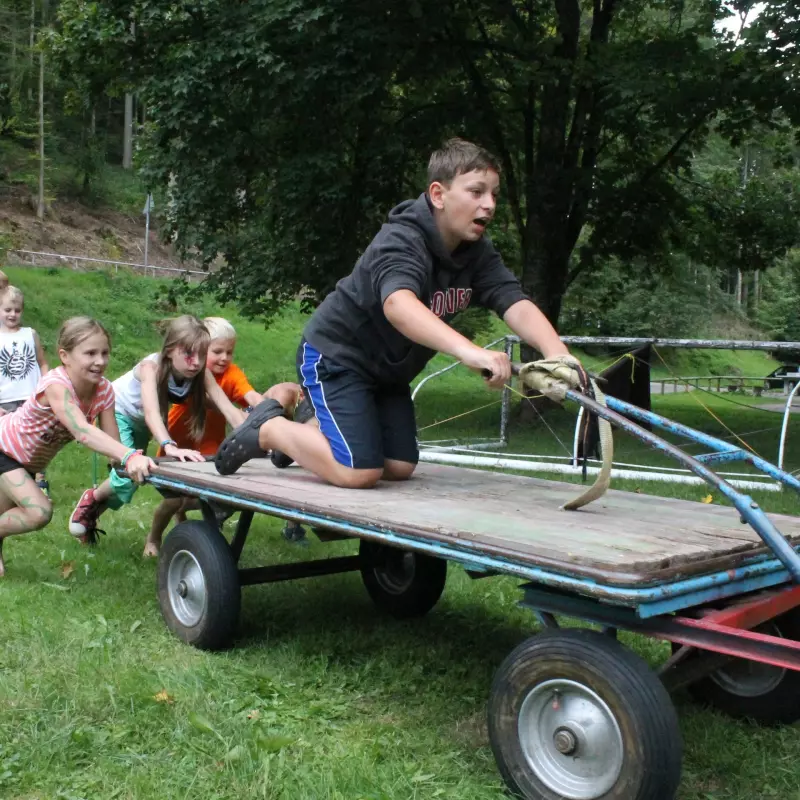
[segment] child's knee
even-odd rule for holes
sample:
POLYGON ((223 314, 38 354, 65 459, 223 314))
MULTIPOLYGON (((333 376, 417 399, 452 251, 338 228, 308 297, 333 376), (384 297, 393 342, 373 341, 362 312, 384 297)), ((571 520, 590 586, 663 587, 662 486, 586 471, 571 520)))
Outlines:
POLYGON ((28 520, 32 530, 38 530, 47 526, 51 522, 53 511, 51 503, 37 503, 34 505, 29 505, 23 508, 23 512, 28 520))
POLYGON ((362 489, 368 489, 374 487, 381 478, 382 474, 382 469, 353 469, 348 467, 340 466, 335 477, 335 484, 343 488, 362 489))
POLYGON ((123 505, 130 503, 137 489, 136 484, 128 478, 120 476, 112 470, 110 478, 110 484, 112 493, 106 505, 113 510, 117 510, 123 505))
POLYGON ((416 468, 416 464, 409 462, 393 460, 388 459, 384 462, 383 479, 393 481, 399 481, 408 480, 412 475, 416 468))
POLYGON ((299 389, 298 385, 286 382, 274 385, 267 390, 262 396, 266 399, 272 399, 276 400, 286 409, 293 409, 296 401, 299 389))

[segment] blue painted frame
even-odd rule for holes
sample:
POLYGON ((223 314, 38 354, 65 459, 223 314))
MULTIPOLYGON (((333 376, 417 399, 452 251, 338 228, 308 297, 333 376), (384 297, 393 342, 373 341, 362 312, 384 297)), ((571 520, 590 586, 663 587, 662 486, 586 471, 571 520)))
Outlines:
POLYGON ((372 539, 393 546, 422 552, 460 564, 471 571, 509 575, 553 588, 571 592, 611 604, 633 608, 642 619, 691 607, 720 598, 733 596, 789 582, 790 575, 780 561, 765 554, 747 560, 738 568, 647 586, 620 586, 605 584, 577 575, 545 569, 532 564, 481 551, 467 542, 443 542, 399 532, 388 528, 356 524, 330 516, 313 513, 197 485, 184 480, 153 474, 147 479, 154 487, 195 497, 210 503, 216 503, 265 514, 309 525, 334 530, 351 537, 372 539))

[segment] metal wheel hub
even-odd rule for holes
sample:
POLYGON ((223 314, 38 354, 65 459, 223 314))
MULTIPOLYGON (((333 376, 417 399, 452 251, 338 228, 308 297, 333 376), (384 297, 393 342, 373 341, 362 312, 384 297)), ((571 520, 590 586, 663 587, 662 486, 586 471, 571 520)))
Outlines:
POLYGON ((407 591, 412 584, 415 576, 415 555, 407 551, 401 551, 389 552, 388 548, 384 559, 379 565, 374 566, 373 571, 376 579, 381 588, 389 594, 400 595, 407 591))
POLYGON ((173 613, 180 624, 186 627, 192 627, 198 624, 204 615, 207 605, 207 593, 205 579, 201 568, 195 556, 188 551, 180 550, 172 557, 168 569, 167 582, 169 601, 173 613))
MULTIPOLYGON (((786 670, 782 668, 745 659, 735 659, 723 668, 711 673, 710 678, 721 688, 731 694, 741 697, 760 697, 778 688, 785 676, 786 670)), ((782 637, 781 631, 772 622, 756 627, 755 631, 773 636, 782 637)))
POLYGON ((620 729, 610 708, 593 690, 578 682, 564 679, 555 679, 539 684, 527 696, 521 705, 518 720, 519 741, 528 764, 538 779, 552 791, 570 800, 592 800, 603 796, 613 788, 622 769, 624 757, 624 746, 620 729))

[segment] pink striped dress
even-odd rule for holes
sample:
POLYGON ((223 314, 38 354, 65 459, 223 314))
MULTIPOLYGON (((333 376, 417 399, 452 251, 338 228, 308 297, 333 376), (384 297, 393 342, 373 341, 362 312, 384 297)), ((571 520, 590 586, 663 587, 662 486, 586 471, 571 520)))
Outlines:
POLYGON ((0 417, 0 450, 20 463, 31 472, 42 471, 64 445, 73 440, 73 435, 60 422, 51 407, 42 405, 39 401, 46 389, 54 385, 63 386, 85 415, 90 425, 105 409, 114 408, 114 391, 111 383, 103 377, 89 404, 81 403, 64 367, 60 366, 53 369, 40 379, 35 392, 17 411, 0 417))

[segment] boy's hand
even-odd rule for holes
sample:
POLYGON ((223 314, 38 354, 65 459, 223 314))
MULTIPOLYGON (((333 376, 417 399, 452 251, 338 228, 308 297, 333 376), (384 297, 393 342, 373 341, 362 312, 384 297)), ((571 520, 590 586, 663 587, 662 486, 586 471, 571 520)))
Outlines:
POLYGON ((462 356, 461 361, 468 367, 479 373, 486 369, 492 376, 484 379, 490 388, 501 389, 508 383, 511 377, 511 363, 506 353, 488 350, 474 346, 462 356))
POLYGON ((301 388, 298 384, 290 382, 284 382, 272 386, 264 393, 264 397, 277 400, 284 408, 288 413, 292 414, 302 396, 302 392, 301 388))

